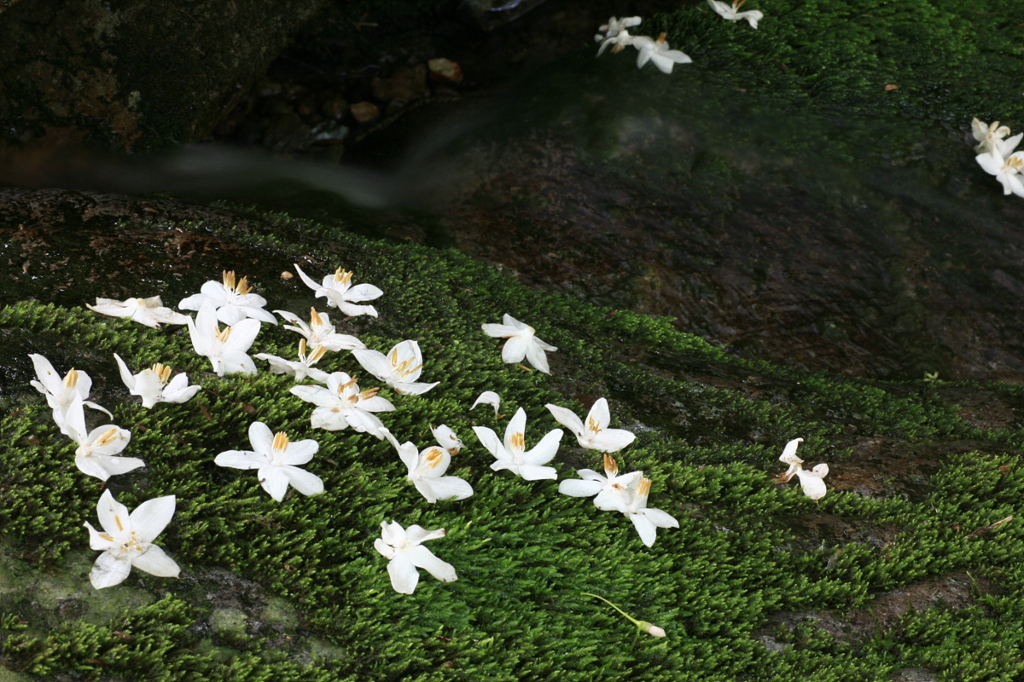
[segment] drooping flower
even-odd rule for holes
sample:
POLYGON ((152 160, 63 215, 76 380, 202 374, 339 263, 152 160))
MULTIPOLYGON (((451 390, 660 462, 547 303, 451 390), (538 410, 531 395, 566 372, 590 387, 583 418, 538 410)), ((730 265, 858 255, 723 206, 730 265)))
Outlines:
POLYGON ((1013 193, 1024 198, 1024 184, 1021 180, 1020 174, 1024 171, 1024 152, 1018 152, 1011 155, 1004 160, 997 150, 977 155, 975 160, 985 171, 994 176, 1002 184, 1005 196, 1013 193))
POLYGON ((264 353, 256 354, 255 358, 268 361, 270 365, 270 371, 275 374, 288 374, 294 376, 296 382, 303 381, 307 376, 320 383, 326 383, 329 375, 324 371, 311 366, 319 361, 328 350, 322 346, 315 346, 312 352, 307 355, 306 350, 306 339, 304 338, 299 341, 298 361, 291 361, 272 355, 264 353))
POLYGON ((219 329, 217 323, 217 312, 213 302, 207 300, 201 306, 194 322, 189 317, 188 326, 194 348, 198 354, 208 357, 217 376, 239 372, 249 374, 257 373, 256 366, 247 353, 260 330, 260 321, 256 319, 244 319, 236 324, 219 329))
MULTIPOLYGON (((620 499, 624 509, 617 506, 608 508, 622 511, 632 522, 642 541, 647 547, 651 547, 656 540, 656 528, 679 528, 678 520, 660 509, 646 507, 652 481, 645 477, 641 477, 633 482, 623 493, 620 499)), ((607 503, 612 500, 612 496, 608 496, 604 498, 607 503)))
POLYGON ((980 153, 998 152, 1000 158, 1005 158, 1011 154, 1024 137, 1024 132, 1007 139, 1003 139, 1012 132, 1008 126, 1000 126, 998 120, 989 125, 974 117, 972 121, 972 131, 974 138, 980 143, 975 146, 975 150, 980 153))
POLYGON ((158 363, 134 376, 122 359, 115 352, 114 356, 123 382, 132 395, 141 396, 143 408, 149 409, 161 402, 172 403, 183 403, 191 399, 201 388, 197 385, 189 386, 187 374, 181 372, 168 382, 171 372, 170 367, 158 363))
POLYGON ((545 406, 551 413, 556 421, 569 428, 576 436, 581 447, 606 452, 617 452, 631 443, 635 440, 636 435, 626 430, 606 428, 610 422, 610 414, 607 401, 603 396, 594 403, 588 415, 586 426, 571 410, 551 404, 545 406))
POLYGON ((273 434, 267 425, 259 421, 251 423, 248 432, 253 451, 224 451, 213 460, 219 466, 245 470, 256 469, 259 481, 264 490, 277 502, 281 502, 290 485, 304 495, 317 495, 324 491, 323 481, 317 476, 298 467, 311 461, 318 448, 318 442, 308 439, 292 443, 284 432, 273 434))
POLYGON ((362 349, 366 346, 356 337, 335 332, 335 326, 330 324, 328 313, 317 313, 316 308, 311 308, 310 324, 306 324, 301 318, 288 311, 280 310, 273 311, 284 319, 298 326, 285 325, 284 328, 297 332, 303 336, 311 347, 322 347, 329 351, 362 349))
POLYGON ((435 439, 439 445, 452 455, 458 454, 464 444, 456 435, 452 429, 443 424, 435 428, 432 426, 430 427, 435 439))
POLYGON ((125 317, 153 328, 159 328, 161 324, 187 324, 188 317, 163 306, 160 296, 145 298, 130 298, 124 301, 119 301, 115 299, 97 298, 95 307, 87 304, 86 307, 100 314, 116 317, 125 317))
POLYGON ((418 343, 414 340, 405 340, 395 345, 386 356, 377 351, 365 349, 351 351, 357 360, 366 370, 401 394, 421 394, 437 386, 439 382, 429 383, 416 383, 422 372, 423 359, 418 343))
POLYGON ((416 488, 430 504, 440 500, 454 499, 461 500, 473 496, 473 490, 470 484, 461 478, 450 476, 444 476, 451 462, 451 454, 446 450, 437 446, 432 446, 418 452, 416 447, 411 441, 400 445, 388 429, 384 428, 382 432, 398 453, 402 461, 408 468, 407 479, 413 482, 416 488))
POLYGON ((314 290, 316 298, 325 297, 329 306, 339 308, 343 314, 348 316, 369 315, 374 317, 378 316, 376 309, 370 305, 354 305, 357 303, 376 299, 383 294, 382 290, 370 284, 351 285, 352 273, 343 270, 339 267, 334 275, 328 275, 323 278, 322 285, 317 283, 307 275, 295 263, 295 268, 300 277, 308 287, 314 290))
POLYGON ((481 404, 489 404, 494 408, 495 416, 498 416, 500 401, 500 397, 496 392, 490 391, 483 391, 470 408, 472 409, 481 404))
POLYGON ((90 573, 90 580, 95 589, 101 589, 119 584, 128 576, 133 566, 158 577, 177 577, 180 572, 179 566, 158 546, 152 543, 169 523, 175 512, 176 500, 174 495, 156 498, 143 502, 130 514, 125 506, 116 501, 108 488, 102 494, 97 506, 97 514, 103 533, 96 531, 88 521, 83 524, 89 531, 91 549, 103 551, 96 561, 90 573))
POLYGON ((102 425, 88 432, 86 428, 83 403, 80 396, 76 394, 67 410, 64 431, 78 446, 75 453, 75 464, 84 474, 106 481, 110 476, 126 473, 145 465, 142 459, 116 456, 130 443, 131 435, 129 431, 112 424, 102 425))
POLYGON ((483 324, 482 329, 488 336, 508 338, 502 350, 502 361, 511 364, 522 362, 524 358, 528 358, 531 364, 538 370, 546 374, 550 374, 550 369, 545 353, 557 351, 556 347, 550 345, 537 338, 535 329, 517 320, 505 313, 502 324, 483 324))
POLYGON ((639 630, 658 638, 662 638, 666 636, 665 630, 646 621, 640 621, 634 618, 610 601, 598 595, 584 592, 582 594, 600 599, 608 604, 635 625, 639 630))
POLYGON ((631 486, 635 486, 635 480, 642 476, 642 471, 635 471, 618 477, 618 467, 615 459, 605 453, 604 458, 604 468, 607 475, 603 476, 592 470, 586 469, 578 470, 579 479, 564 479, 559 484, 559 493, 575 497, 585 497, 598 496, 594 501, 596 506, 603 510, 614 510, 623 511, 627 505, 621 503, 622 495, 631 486))
POLYGON ((359 387, 355 379, 343 372, 337 372, 328 376, 326 388, 319 386, 293 386, 289 391, 305 401, 319 406, 314 410, 311 419, 312 427, 331 431, 342 430, 350 426, 356 431, 369 433, 380 439, 384 438, 383 429, 384 425, 374 412, 395 411, 394 405, 384 398, 376 395, 380 388, 375 388, 360 392, 359 387))
POLYGON ((692 63, 690 57, 678 50, 669 50, 669 44, 665 41, 666 33, 662 32, 656 41, 646 36, 639 36, 633 37, 632 43, 639 51, 637 62, 637 67, 642 68, 650 59, 658 69, 667 74, 672 74, 674 63, 692 63))
POLYGON ((473 429, 481 443, 497 460, 490 465, 493 471, 507 469, 527 480, 557 479, 556 469, 544 465, 553 459, 563 434, 562 429, 556 429, 546 434, 536 446, 529 451, 525 451, 525 439, 524 435, 526 418, 525 411, 521 407, 507 425, 503 443, 491 428, 474 426, 473 429))
POLYGON ((758 21, 763 18, 763 13, 757 10, 753 10, 742 12, 737 11, 742 7, 746 0, 733 0, 732 5, 726 3, 719 0, 708 0, 708 4, 720 15, 727 20, 734 22, 743 19, 747 20, 750 25, 756 29, 758 21))
POLYGON ((65 434, 66 415, 68 408, 75 396, 79 396, 85 406, 101 411, 112 417, 111 413, 97 404, 88 400, 92 382, 87 372, 70 369, 62 380, 47 358, 39 354, 30 354, 38 380, 31 380, 29 384, 46 397, 48 405, 53 409, 53 418, 60 430, 65 434))
POLYGON ((406 530, 397 522, 381 522, 382 537, 375 540, 374 547, 382 555, 389 560, 388 570, 392 586, 398 593, 413 594, 419 580, 418 568, 424 568, 439 581, 450 583, 458 579, 453 566, 439 559, 428 549, 421 544, 428 540, 444 537, 446 533, 444 529, 428 531, 416 524, 406 530))
POLYGON ((179 309, 199 311, 206 302, 211 302, 216 310, 216 319, 228 325, 235 325, 247 318, 251 318, 277 325, 277 320, 272 313, 263 309, 267 302, 264 298, 256 294, 250 293, 252 289, 247 283, 247 277, 243 277, 236 284, 234 271, 223 271, 223 282, 209 281, 201 286, 201 293, 183 299, 178 305, 179 309))
POLYGON ((827 490, 823 479, 829 472, 828 465, 823 463, 816 466, 809 472, 802 469, 803 460, 796 456, 796 451, 803 438, 798 438, 788 442, 779 460, 789 465, 788 470, 777 478, 783 483, 789 482, 794 474, 798 476, 802 490, 806 496, 813 500, 818 500, 826 494, 827 490))

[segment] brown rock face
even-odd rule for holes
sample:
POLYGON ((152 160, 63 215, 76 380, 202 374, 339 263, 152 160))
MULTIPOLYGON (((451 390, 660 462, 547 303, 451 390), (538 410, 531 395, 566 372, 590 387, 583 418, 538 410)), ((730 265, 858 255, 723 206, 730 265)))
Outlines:
POLYGON ((130 0, 115 6, 90 0, 45 0, 16 4, 0 15, 0 118, 7 144, 42 146, 85 141, 107 147, 137 151, 171 146, 203 138, 283 48, 289 35, 311 17, 325 0, 305 0, 284 4, 263 0, 202 1, 185 7, 167 0, 130 0))

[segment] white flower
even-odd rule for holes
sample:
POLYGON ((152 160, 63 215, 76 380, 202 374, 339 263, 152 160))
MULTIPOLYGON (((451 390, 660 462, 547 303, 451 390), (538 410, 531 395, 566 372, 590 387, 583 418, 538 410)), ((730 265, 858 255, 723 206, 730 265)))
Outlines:
POLYGON ((413 340, 405 340, 394 346, 386 356, 375 350, 358 349, 351 351, 357 360, 366 370, 401 394, 421 394, 435 387, 440 382, 428 383, 415 383, 422 371, 423 359, 417 342, 413 340))
POLYGON ((115 352, 114 356, 123 382, 131 394, 142 398, 143 407, 149 409, 158 403, 183 403, 191 399, 201 387, 196 385, 188 386, 187 374, 179 373, 168 383, 171 372, 170 367, 157 363, 151 368, 134 375, 130 371, 122 359, 115 352))
POLYGON ((316 308, 311 308, 310 324, 308 325, 297 316, 290 312, 281 310, 273 311, 285 319, 299 327, 285 325, 283 328, 298 332, 304 337, 310 346, 315 347, 320 346, 330 351, 350 350, 365 348, 365 345, 354 336, 336 333, 334 325, 330 325, 329 316, 325 313, 317 313, 316 308))
POLYGON ((975 160, 988 173, 994 175, 1003 187, 1005 196, 1013 193, 1024 198, 1024 184, 1018 176, 1024 168, 1024 152, 1018 152, 1009 156, 1004 160, 997 150, 977 155, 975 160))
POLYGON ((718 0, 708 0, 708 4, 720 15, 727 20, 735 21, 742 19, 746 19, 751 26, 756 29, 758 20, 763 19, 763 13, 757 10, 752 10, 744 12, 738 12, 739 8, 744 4, 746 0, 733 0, 731 6, 718 0))
POLYGON ((214 303, 206 300, 201 306, 194 322, 189 317, 188 326, 194 348, 198 354, 209 358, 217 376, 239 372, 249 374, 257 373, 256 366, 247 353, 259 331, 261 326, 258 319, 245 319, 220 331, 217 325, 217 313, 214 303))
POLYGON ((485 391, 478 397, 471 407, 471 410, 481 404, 487 404, 492 405, 496 416, 498 416, 498 412, 500 403, 500 398, 498 394, 492 391, 485 391))
POLYGON ((92 384, 91 378, 84 371, 78 372, 72 367, 62 380, 47 358, 39 354, 30 354, 38 380, 31 380, 29 384, 46 397, 48 405, 53 409, 53 418, 61 432, 66 433, 65 426, 67 409, 74 397, 79 395, 84 405, 103 412, 112 417, 111 413, 97 404, 87 400, 92 384))
POLYGON ((271 372, 275 374, 288 374, 294 376, 296 382, 303 381, 307 376, 320 383, 327 383, 328 373, 311 366, 320 360, 327 351, 326 347, 320 346, 314 347, 313 351, 307 355, 306 350, 306 339, 299 340, 299 361, 289 361, 279 357, 264 353, 256 354, 255 358, 269 361, 271 372))
POLYGON ((789 465, 788 471, 779 475, 780 482, 787 483, 795 473, 798 477, 804 494, 811 499, 818 500, 826 494, 827 490, 823 479, 829 472, 828 465, 823 463, 816 466, 810 471, 804 471, 802 467, 803 461, 795 455, 798 446, 804 439, 798 438, 787 443, 783 453, 780 457, 780 461, 789 465))
POLYGON ((159 328, 160 324, 187 324, 188 317, 163 306, 160 296, 145 298, 132 298, 122 301, 105 298, 97 298, 95 307, 87 304, 86 307, 100 314, 117 317, 126 317, 152 328, 159 328))
POLYGON ((599 27, 599 32, 595 37, 595 42, 601 42, 608 38, 613 38, 626 29, 642 24, 642 20, 640 16, 628 17, 624 17, 620 20, 613 16, 607 22, 599 27))
POLYGON ((247 285, 247 276, 235 283, 235 271, 225 271, 221 274, 224 282, 208 281, 201 286, 201 293, 183 299, 177 306, 183 310, 199 310, 208 301, 214 304, 217 319, 227 325, 234 325, 247 318, 251 318, 277 325, 277 320, 272 313, 263 309, 267 302, 262 296, 250 293, 253 289, 247 285))
POLYGON ((448 452, 452 455, 457 455, 464 445, 451 428, 443 424, 435 428, 432 426, 430 427, 437 443, 448 452))
POLYGON ((558 349, 538 339, 533 328, 506 314, 503 317, 503 324, 483 324, 482 329, 490 337, 503 337, 508 339, 502 350, 502 360, 506 363, 520 363, 526 357, 534 367, 543 373, 551 374, 545 352, 554 352, 558 349))
POLYGON ((634 37, 629 34, 628 31, 623 30, 615 36, 604 39, 601 43, 597 57, 601 56, 606 49, 611 45, 613 54, 622 51, 625 47, 633 45, 633 41, 634 37))
POLYGON ((524 434, 526 418, 525 412, 521 407, 507 425, 503 444, 494 431, 486 427, 472 427, 482 445, 498 460, 490 465, 493 471, 508 469, 527 480, 557 479, 557 473, 554 468, 545 466, 555 455, 564 431, 555 429, 544 436, 540 442, 530 451, 525 451, 525 439, 524 434))
POLYGON ((473 495, 473 490, 470 484, 461 478, 444 475, 450 465, 451 455, 447 450, 437 446, 428 447, 420 453, 411 441, 400 445, 395 437, 385 427, 381 431, 398 453, 402 461, 408 468, 407 480, 412 481, 417 489, 429 503, 434 503, 438 500, 452 499, 459 500, 465 499, 473 495))
POLYGON ((284 432, 273 434, 267 425, 257 421, 250 425, 248 432, 253 451, 225 451, 216 456, 214 463, 220 466, 245 470, 256 469, 259 481, 264 490, 276 501, 282 501, 289 485, 305 495, 317 495, 324 491, 323 481, 317 476, 298 467, 311 461, 318 448, 318 443, 311 439, 291 443, 284 432))
POLYGON ((1006 126, 1000 126, 998 120, 989 125, 985 124, 975 117, 972 121, 972 132, 974 137, 979 143, 974 149, 980 153, 998 152, 1000 158, 1005 158, 1010 155, 1024 137, 1024 132, 1005 140, 1003 138, 1010 134, 1010 128, 1006 126))
MULTIPOLYGON (((622 492, 621 501, 622 506, 608 507, 608 510, 620 510, 631 520, 643 543, 648 547, 652 547, 656 537, 656 528, 679 528, 678 520, 660 509, 646 508, 652 480, 641 476, 622 492)), ((606 497, 604 501, 610 501, 611 497, 606 497)))
POLYGON ((601 397, 593 405, 588 415, 586 427, 582 422, 571 410, 551 404, 545 406, 551 413, 556 421, 569 428, 576 436, 581 447, 589 449, 594 449, 604 452, 616 452, 627 446, 635 440, 636 435, 626 430, 606 428, 610 421, 610 415, 607 400, 601 397))
POLYGON ((143 460, 137 458, 121 457, 117 456, 129 443, 131 436, 130 432, 115 425, 109 424, 100 426, 90 431, 86 429, 83 404, 80 397, 76 395, 68 407, 65 433, 78 444, 75 454, 75 464, 84 474, 106 481, 110 476, 122 474, 144 466, 143 460))
POLYGON ((645 36, 634 36, 632 43, 639 51, 637 62, 637 67, 642 68, 650 59, 658 69, 665 73, 671 74, 675 63, 692 63, 691 59, 681 51, 669 49, 669 44, 665 41, 666 33, 661 33, 657 41, 645 36))
POLYGON ((638 471, 631 472, 622 476, 618 476, 618 467, 615 459, 605 453, 604 458, 604 468, 607 476, 602 476, 593 470, 585 469, 577 471, 581 479, 567 479, 560 482, 558 491, 563 494, 575 497, 582 497, 599 496, 595 500, 595 505, 606 511, 610 510, 625 511, 626 505, 621 502, 622 494, 629 488, 635 485, 635 480, 642 476, 642 472, 638 471))
POLYGON ((334 275, 328 275, 323 278, 322 285, 317 284, 314 280, 305 274, 296 263, 296 270, 306 285, 315 291, 315 298, 326 297, 329 306, 339 308, 346 316, 370 315, 374 317, 378 316, 376 309, 369 305, 355 305, 355 303, 376 299, 384 293, 378 288, 369 284, 361 284, 353 287, 351 283, 352 273, 343 270, 339 267, 334 275))
POLYGON ((411 526, 407 531, 397 522, 387 523, 382 521, 382 537, 375 540, 374 546, 377 551, 389 560, 388 570, 392 586, 398 593, 413 594, 419 580, 418 568, 424 568, 439 581, 452 582, 458 579, 453 566, 440 560, 428 549, 420 544, 428 540, 444 537, 446 533, 444 529, 428 531, 417 525, 411 526))
POLYGON ((383 430, 384 424, 372 412, 395 411, 394 405, 382 397, 376 395, 380 388, 375 388, 360 392, 359 387, 354 378, 343 372, 337 372, 328 376, 326 388, 319 386, 295 386, 290 389, 291 393, 306 401, 319 406, 314 411, 311 418, 312 427, 332 431, 341 430, 351 426, 355 431, 369 433, 380 439, 384 438, 383 430))
POLYGON ((169 523, 175 512, 176 499, 174 495, 147 500, 141 504, 129 515, 127 508, 116 501, 108 488, 103 492, 97 506, 97 514, 103 533, 98 532, 87 522, 83 523, 90 533, 90 549, 103 551, 96 561, 90 573, 90 580, 95 589, 101 589, 119 584, 128 576, 133 566, 158 577, 178 577, 180 570, 179 566, 158 547, 152 543, 169 523))

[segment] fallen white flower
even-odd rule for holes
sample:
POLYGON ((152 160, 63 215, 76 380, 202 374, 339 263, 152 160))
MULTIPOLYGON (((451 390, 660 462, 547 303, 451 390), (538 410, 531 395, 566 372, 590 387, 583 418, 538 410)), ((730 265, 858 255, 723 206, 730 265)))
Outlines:
POLYGON ((328 313, 317 313, 316 308, 311 308, 310 323, 308 325, 296 315, 288 311, 278 310, 273 311, 284 319, 299 326, 298 327, 286 325, 283 328, 298 332, 303 336, 311 347, 320 346, 330 351, 362 349, 366 346, 356 337, 335 332, 335 326, 330 324, 328 313))
POLYGON ((388 523, 381 522, 382 537, 375 540, 374 547, 382 555, 389 560, 388 570, 392 586, 398 593, 413 594, 419 580, 418 568, 424 568, 439 581, 450 583, 458 579, 453 566, 439 559, 428 549, 420 544, 428 540, 444 537, 446 533, 444 529, 428 531, 415 524, 406 530, 397 522, 388 523))
POLYGON ((414 340, 405 340, 395 345, 386 356, 377 351, 365 349, 351 351, 363 368, 401 394, 419 395, 437 386, 439 382, 429 383, 416 383, 422 372, 423 359, 418 343, 414 340))
POLYGON ((733 0, 731 6, 724 2, 717 0, 708 0, 708 4, 720 15, 727 20, 734 22, 744 18, 756 30, 758 21, 764 17, 763 13, 757 10, 753 10, 742 12, 737 11, 742 7, 746 0, 733 0))
POLYGON ((624 17, 620 20, 613 16, 607 22, 599 27, 599 32, 595 37, 595 42, 601 42, 606 39, 614 37, 627 29, 641 24, 642 20, 640 16, 628 17, 624 17))
POLYGON ((116 317, 124 317, 153 328, 159 328, 161 323, 166 324, 187 324, 188 317, 163 306, 160 296, 145 298, 130 298, 124 301, 119 301, 115 299, 97 298, 95 307, 86 303, 86 307, 100 314, 116 317))
POLYGON ((253 451, 226 451, 219 454, 213 462, 219 466, 245 470, 258 469, 257 476, 262 487, 277 503, 282 501, 289 485, 307 496, 321 494, 324 490, 323 481, 317 476, 298 467, 311 461, 318 448, 318 443, 311 439, 291 443, 284 431, 273 434, 267 425, 258 421, 251 424, 248 433, 253 451))
POLYGON ((71 368, 62 380, 47 358, 39 354, 30 354, 38 380, 31 380, 29 384, 46 397, 48 405, 53 409, 53 418, 62 433, 67 433, 65 427, 67 410, 73 399, 78 396, 85 406, 101 411, 112 417, 109 411, 88 399, 92 383, 88 373, 71 368))
POLYGON ((658 69, 667 74, 672 74, 674 63, 692 63, 691 59, 681 51, 669 49, 669 44, 665 41, 666 33, 661 33, 656 41, 646 36, 634 36, 632 43, 639 51, 637 62, 638 69, 643 67, 650 59, 658 69))
POLYGON ((325 276, 320 284, 308 276, 295 263, 295 268, 301 278, 308 287, 314 290, 316 298, 325 297, 329 306, 339 308, 341 312, 348 316, 369 315, 374 317, 378 316, 376 309, 369 305, 354 305, 357 303, 375 299, 384 294, 381 289, 369 284, 351 285, 352 273, 338 268, 335 274, 325 276))
POLYGON ((430 427, 437 443, 448 452, 452 455, 457 455, 464 445, 451 428, 443 424, 435 428, 432 426, 430 427))
POLYGON ((495 416, 498 416, 500 402, 500 398, 498 394, 492 391, 485 391, 478 397, 471 407, 471 410, 481 404, 488 404, 494 407, 495 416))
POLYGON ((173 495, 156 498, 143 502, 130 514, 125 506, 116 501, 108 488, 103 492, 97 506, 97 514, 103 533, 97 532, 88 521, 83 524, 89 531, 91 549, 104 551, 96 561, 90 573, 90 580, 95 589, 101 589, 119 584, 128 576, 133 566, 158 577, 177 577, 180 572, 179 566, 158 546, 152 543, 171 520, 175 511, 176 499, 173 495))
POLYGON ((988 173, 995 176, 1002 185, 1004 190, 1004 195, 1015 194, 1024 198, 1024 185, 1019 176, 1024 168, 1024 152, 1018 152, 1011 155, 1004 160, 996 150, 975 156, 977 163, 988 173))
POLYGON ((553 404, 544 405, 557 421, 571 430, 576 436, 581 447, 610 453, 618 451, 627 446, 635 440, 636 435, 626 430, 606 428, 610 422, 610 414, 607 401, 603 396, 594 403, 587 417, 587 422, 585 426, 576 414, 570 410, 553 404))
POLYGON ((143 408, 150 409, 158 403, 183 403, 191 399, 201 388, 197 385, 189 386, 187 374, 181 372, 168 382, 171 372, 170 367, 157 363, 151 368, 133 375, 122 359, 115 352, 114 356, 123 382, 131 394, 142 398, 143 408))
POLYGON ((551 374, 545 352, 557 352, 557 348, 546 343, 536 337, 535 329, 519 321, 505 313, 503 317, 503 324, 483 324, 482 329, 488 336, 508 338, 502 350, 502 361, 511 364, 522 362, 524 358, 528 358, 531 364, 538 370, 546 374, 551 374))
POLYGON ((983 153, 998 152, 1000 158, 1005 158, 1011 154, 1024 137, 1024 132, 1007 139, 1003 139, 1012 132, 1008 126, 1000 126, 997 120, 990 125, 986 124, 975 117, 972 121, 972 132, 974 137, 979 143, 975 148, 976 152, 983 153))
POLYGON ((794 474, 798 476, 802 490, 806 496, 813 500, 818 500, 826 494, 827 490, 823 479, 829 472, 829 466, 823 463, 816 466, 809 472, 802 469, 803 460, 797 457, 795 453, 799 445, 804 439, 798 438, 787 443, 781 456, 780 461, 789 465, 788 471, 779 475, 780 482, 787 483, 794 474))
POLYGON ((116 456, 129 444, 131 436, 129 431, 112 424, 102 425, 90 431, 86 429, 83 404, 80 397, 76 395, 68 407, 65 433, 78 444, 75 454, 75 464, 84 474, 106 481, 111 475, 119 475, 144 466, 143 459, 116 456))
POLYGON ((622 476, 618 476, 618 467, 615 459, 605 453, 604 458, 604 468, 607 475, 603 476, 592 470, 586 469, 578 470, 579 479, 563 479, 559 484, 558 492, 572 497, 584 497, 599 496, 594 500, 595 506, 606 511, 611 510, 624 511, 626 506, 621 500, 623 493, 635 484, 636 479, 642 476, 642 471, 631 472, 622 476))
POLYGON ((250 293, 253 289, 247 285, 247 277, 244 277, 236 283, 234 271, 222 271, 222 284, 211 280, 201 286, 201 293, 183 299, 178 305, 179 309, 199 311, 206 302, 211 302, 216 309, 217 319, 227 325, 235 325, 248 317, 276 325, 277 320, 272 313, 263 309, 267 302, 262 296, 250 293))
POLYGON ((400 444, 387 428, 381 430, 398 453, 400 458, 408 470, 407 480, 412 481, 417 489, 429 503, 450 499, 461 500, 473 496, 473 490, 470 484, 461 478, 450 476, 444 476, 451 462, 451 454, 446 450, 437 446, 432 446, 419 452, 412 442, 400 444))
POLYGON ((524 409, 520 407, 507 426, 503 443, 491 428, 474 426, 473 429, 481 443, 498 460, 491 464, 492 471, 507 469, 527 480, 557 479, 557 473, 554 468, 545 466, 555 455, 564 432, 560 429, 556 429, 546 434, 536 446, 529 451, 525 451, 525 439, 524 435, 526 418, 524 409))
POLYGON ((211 362, 214 372, 219 376, 239 372, 249 374, 257 374, 257 369, 253 361, 247 354, 261 327, 260 321, 255 319, 244 319, 236 324, 219 329, 217 325, 217 312, 213 302, 207 300, 201 306, 194 322, 189 317, 188 324, 190 335, 195 351, 200 355, 206 356, 211 362))
POLYGON ((328 376, 326 388, 319 386, 293 386, 289 391, 304 401, 318 405, 311 417, 311 427, 332 431, 342 430, 350 426, 356 431, 369 433, 380 439, 384 439, 384 425, 374 412, 395 411, 394 405, 384 398, 376 395, 380 388, 375 388, 360 392, 359 387, 355 379, 343 372, 336 372, 328 376))
POLYGON ((657 528, 679 528, 678 521, 666 512, 655 508, 647 508, 647 502, 651 486, 651 480, 645 477, 641 477, 624 491, 621 500, 625 507, 622 511, 632 522, 644 544, 648 547, 652 547, 655 541, 657 528))
POLYGON ((631 36, 627 31, 623 30, 614 37, 610 37, 602 41, 597 56, 600 57, 609 46, 612 46, 612 54, 620 52, 626 47, 633 45, 634 36, 631 36))
POLYGON ((311 366, 319 361, 328 350, 322 346, 315 346, 313 351, 307 355, 306 350, 306 338, 299 340, 299 361, 291 361, 272 355, 264 353, 256 354, 255 358, 268 361, 270 365, 270 371, 275 374, 288 374, 293 376, 297 382, 303 381, 307 376, 320 383, 326 383, 329 375, 324 371, 311 366))

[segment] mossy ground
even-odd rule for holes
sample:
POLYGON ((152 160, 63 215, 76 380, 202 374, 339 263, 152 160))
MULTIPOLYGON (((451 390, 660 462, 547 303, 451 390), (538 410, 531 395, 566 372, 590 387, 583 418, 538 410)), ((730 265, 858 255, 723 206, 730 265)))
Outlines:
MULTIPOLYGON (((405 469, 390 446, 362 433, 313 431, 308 422, 312 407, 287 393, 291 378, 269 375, 215 377, 181 329, 152 330, 82 309, 24 302, 0 309, 0 330, 5 341, 5 413, 0 425, 0 524, 8 550, 30 572, 80 581, 63 622, 47 633, 40 627, 56 613, 33 603, 30 590, 3 595, 3 665, 30 674, 158 680, 185 679, 650 679, 881 680, 906 667, 926 667, 951 680, 1014 679, 1022 674, 1024 534, 1017 519, 989 532, 978 531, 1021 510, 1024 476, 1018 453, 1024 438, 1020 388, 985 387, 1015 409, 1001 425, 979 425, 964 418, 955 397, 984 387, 880 383, 814 374, 731 358, 698 338, 673 331, 670 321, 601 308, 520 287, 513 278, 452 252, 388 245, 278 217, 246 232, 221 234, 265 255, 252 269, 270 269, 299 260, 316 277, 342 265, 383 289, 378 320, 359 318, 345 325, 370 347, 385 351, 402 338, 417 338, 426 357, 423 379, 441 384, 420 398, 381 391, 399 407, 383 420, 400 439, 429 444, 429 424, 447 423, 468 443, 450 472, 470 480, 477 494, 467 500, 428 505, 405 479, 405 469), (57 430, 41 397, 28 388, 28 352, 44 352, 60 369, 87 368, 96 381, 95 396, 133 436, 127 454, 145 459, 147 468, 111 479, 107 485, 129 509, 155 496, 177 494, 177 515, 159 541, 184 569, 181 580, 157 579, 135 571, 118 590, 149 597, 105 623, 90 623, 86 520, 93 521, 100 487, 73 467, 71 445, 57 430), (527 447, 556 425, 542 405, 608 396, 617 422, 639 436, 618 458, 622 469, 642 468, 654 481, 650 504, 678 517, 680 529, 659 530, 657 544, 647 550, 623 516, 598 512, 589 501, 561 496, 554 481, 529 482, 488 469, 492 459, 472 436, 472 424, 505 430, 489 407, 468 408, 484 389, 500 393, 504 415, 527 410, 527 447), (881 621, 872 637, 836 637, 807 620, 769 632, 775 651, 758 641, 773 616, 795 612, 844 614, 873 607, 875 594, 965 570, 979 582, 967 608, 937 607, 881 621), (246 430, 254 419, 321 446, 309 469, 324 479, 327 492, 312 499, 293 494, 277 505, 260 489, 254 473, 217 468, 212 459, 223 450, 248 448, 246 430), (371 547, 385 519, 449 531, 430 548, 458 570, 459 581, 443 585, 424 573, 414 596, 399 595, 390 588, 385 561, 371 547), (844 485, 844 472, 861 466, 857 445, 876 439, 892 445, 894 472, 908 452, 928 460, 930 474, 908 493, 862 495, 844 485), (161 360, 205 387, 191 402, 145 410, 118 385, 113 352, 137 369, 161 360), (530 323, 554 346, 551 377, 501 363, 498 343, 478 327, 506 312, 530 323), (832 491, 818 505, 772 479, 783 443, 799 435, 805 460, 830 463, 832 491), (209 602, 211 575, 260 586, 251 599, 275 604, 276 630, 209 602), (806 518, 890 529, 889 540, 807 534, 806 518), (602 594, 637 617, 665 627, 668 638, 650 639, 582 591, 602 594)), ((563 479, 600 463, 567 433, 555 462, 563 479)), ((261 294, 300 313, 314 301, 299 285, 266 279, 261 294)), ((296 334, 264 326, 253 352, 293 354, 296 334)), ((191 272, 159 293, 172 303, 220 273, 191 272)), ((323 360, 326 369, 355 372, 364 388, 374 385, 348 354, 323 360)))

